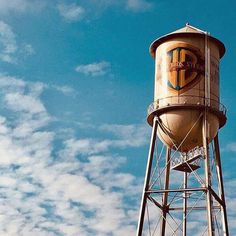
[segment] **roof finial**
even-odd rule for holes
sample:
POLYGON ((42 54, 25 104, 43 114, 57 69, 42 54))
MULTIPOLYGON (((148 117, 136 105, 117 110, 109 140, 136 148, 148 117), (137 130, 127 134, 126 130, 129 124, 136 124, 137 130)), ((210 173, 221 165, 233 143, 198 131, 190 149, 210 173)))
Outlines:
POLYGON ((186 26, 189 26, 190 25, 188 21, 186 24, 186 26))

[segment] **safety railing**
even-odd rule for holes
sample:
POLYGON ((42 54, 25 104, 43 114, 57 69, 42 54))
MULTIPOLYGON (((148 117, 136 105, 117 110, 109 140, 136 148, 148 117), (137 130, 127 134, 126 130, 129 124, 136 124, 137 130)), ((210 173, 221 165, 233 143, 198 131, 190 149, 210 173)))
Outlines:
POLYGON ((190 105, 196 106, 196 105, 208 107, 212 108, 226 115, 227 110, 225 106, 218 101, 213 99, 210 99, 199 96, 185 95, 181 95, 183 96, 172 96, 159 99, 150 104, 147 111, 148 115, 161 108, 170 106, 181 105, 192 106, 190 105))

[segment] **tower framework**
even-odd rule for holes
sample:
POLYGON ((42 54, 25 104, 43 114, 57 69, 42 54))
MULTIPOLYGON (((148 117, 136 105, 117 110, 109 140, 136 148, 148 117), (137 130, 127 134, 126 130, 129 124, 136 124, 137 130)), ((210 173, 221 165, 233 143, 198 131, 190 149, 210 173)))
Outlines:
MULTIPOLYGON (((204 43, 204 67, 203 76, 201 71, 200 62, 194 59, 194 51, 187 43, 191 42, 182 32, 178 31, 174 34, 165 36, 152 44, 151 53, 154 53, 154 49, 163 53, 163 49, 155 49, 160 45, 173 40, 176 45, 176 40, 181 41, 175 47, 163 46, 164 50, 169 50, 166 55, 170 61, 164 65, 165 69, 163 71, 163 56, 156 64, 156 81, 158 89, 166 83, 170 86, 166 91, 178 90, 178 95, 156 99, 148 110, 148 122, 152 127, 152 131, 142 197, 137 232, 137 236, 147 235, 152 236, 172 236, 176 235, 189 236, 229 236, 223 180, 218 133, 218 129, 226 124, 226 109, 219 101, 219 97, 213 100, 214 92, 219 90, 213 76, 218 71, 214 69, 214 59, 209 50, 214 50, 212 44, 217 45, 221 58, 224 53, 224 45, 206 33, 188 25, 184 29, 192 31, 188 35, 204 43), (180 94, 181 78, 186 81, 194 68, 198 68, 195 72, 198 84, 202 83, 202 87, 193 83, 188 91, 185 86, 180 94), (175 117, 182 116, 181 122, 177 119, 184 131, 179 135, 181 128, 173 126, 173 113, 175 117), (191 117, 191 124, 184 123, 184 114, 191 117), (198 88, 200 95, 191 94, 192 90, 194 94, 198 88), (159 76, 159 74, 168 71, 168 75, 159 76), (181 49, 189 56, 181 55, 181 49), (215 135, 211 130, 217 130, 215 135), (218 123, 218 128, 216 124, 215 119, 218 123), (177 80, 173 82, 176 76, 177 80)), ((187 116, 186 122, 190 121, 187 116)))
POLYGON ((208 145, 204 125, 202 130, 204 141, 203 147, 199 148, 197 147, 187 153, 178 152, 178 146, 174 151, 164 145, 161 146, 157 136, 157 127, 161 125, 160 121, 156 115, 154 119, 146 172, 137 232, 137 236, 148 235, 159 235, 164 236, 168 235, 172 236, 177 235, 192 235, 227 236, 229 235, 225 200, 222 171, 219 146, 218 135, 208 145))

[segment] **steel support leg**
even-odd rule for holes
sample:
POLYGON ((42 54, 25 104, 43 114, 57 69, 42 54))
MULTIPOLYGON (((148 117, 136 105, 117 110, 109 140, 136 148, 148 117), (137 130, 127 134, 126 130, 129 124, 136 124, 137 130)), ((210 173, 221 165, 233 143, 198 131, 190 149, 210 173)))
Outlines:
POLYGON ((204 116, 203 125, 203 144, 205 152, 205 184, 207 189, 206 192, 207 213, 208 225, 208 236, 215 236, 214 222, 213 217, 213 201, 211 191, 210 192, 211 186, 211 178, 210 159, 209 153, 208 138, 209 129, 206 117, 206 113, 204 116))
POLYGON ((224 191, 223 180, 222 169, 220 155, 219 144, 218 137, 218 133, 214 140, 215 155, 216 167, 217 175, 219 183, 218 182, 219 194, 219 198, 220 196, 222 203, 223 201, 223 205, 221 205, 222 222, 223 230, 223 235, 225 236, 229 236, 228 224, 227 219, 227 213, 226 208, 224 191))
POLYGON ((153 158, 154 151, 157 134, 157 125, 158 127, 157 117, 154 117, 153 121, 153 125, 151 139, 149 150, 147 165, 146 170, 144 185, 142 196, 140 211, 138 224, 137 231, 137 236, 142 236, 143 226, 144 222, 145 212, 147 200, 147 192, 149 189, 149 185, 151 173, 153 158))
MULTIPOLYGON (((183 236, 187 236, 187 218, 186 220, 187 216, 187 196, 188 198, 187 194, 189 194, 185 191, 184 193, 183 191, 183 236)), ((186 172, 184 172, 184 189, 187 189, 187 180, 188 182, 187 176, 188 178, 188 173, 186 172)))
MULTIPOLYGON (((166 223, 166 219, 168 211, 168 196, 169 192, 167 191, 163 193, 163 208, 162 212, 161 229, 161 236, 165 236, 166 223)), ((170 168, 170 164, 171 152, 170 148, 167 147, 166 154, 166 164, 165 175, 164 190, 168 190, 169 188, 169 184, 170 168)))

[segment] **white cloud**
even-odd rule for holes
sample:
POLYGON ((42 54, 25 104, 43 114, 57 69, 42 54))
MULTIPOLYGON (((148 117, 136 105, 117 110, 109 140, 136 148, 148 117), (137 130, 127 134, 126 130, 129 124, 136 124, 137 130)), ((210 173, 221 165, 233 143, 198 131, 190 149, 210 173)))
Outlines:
POLYGON ((25 81, 24 81, 21 79, 17 79, 11 76, 5 75, 0 73, 0 86, 2 89, 2 93, 3 91, 12 92, 23 91, 26 85, 25 81))
POLYGON ((78 65, 75 70, 80 73, 84 74, 88 76, 96 77, 97 76, 101 76, 107 74, 110 68, 110 63, 106 61, 102 61, 100 62, 95 62, 90 64, 78 65))
MULTIPOLYGON (((55 154, 63 148, 55 145, 57 138, 57 130, 49 131, 48 126, 53 120, 48 113, 41 98, 41 94, 47 87, 40 83, 27 82, 13 77, 0 75, 0 102, 8 113, 0 117, 0 162, 1 168, 0 187, 1 191, 0 198, 0 235, 23 236, 53 236, 60 235, 65 236, 92 235, 105 236, 112 235, 116 236, 127 233, 134 236, 139 204, 133 198, 141 189, 141 185, 134 176, 128 173, 117 172, 117 168, 127 160, 123 157, 108 155, 91 155, 80 156, 76 159, 69 159, 65 156, 60 158, 55 154), (125 204, 128 198, 133 204, 125 204)), ((88 153, 86 141, 75 144, 83 153, 88 153)), ((97 143, 95 149, 104 150, 105 144, 97 143)), ((68 141, 65 136, 64 143, 68 141)))
POLYGON ((10 0, 12 1, 4 0, 0 0, 0 13, 2 14, 6 14, 14 12, 22 13, 32 11, 37 11, 42 8, 44 4, 44 0, 43 1, 33 0, 10 0))
POLYGON ((14 60, 13 56, 16 52, 18 48, 17 46, 16 39, 15 35, 12 30, 11 27, 2 21, 0 21, 0 60, 11 63, 15 61, 14 60))
MULTIPOLYGON (((70 138, 64 142, 65 148, 59 152, 61 157, 68 158, 74 158, 78 155, 86 155, 97 154, 107 152, 113 149, 123 149, 132 147, 135 148, 140 147, 148 143, 148 131, 147 126, 139 125, 119 125, 115 124, 111 125, 105 124, 97 128, 101 131, 106 132, 114 135, 116 137, 112 139, 101 139, 103 140, 89 138, 85 139, 80 139, 70 138)), ((89 127, 93 129, 95 127, 89 127)))
POLYGON ((60 14, 65 20, 70 22, 77 21, 78 21, 84 18, 85 12, 84 8, 80 6, 75 4, 76 3, 71 3, 73 4, 60 4, 57 6, 60 14))
POLYGON ((131 125, 108 124, 104 124, 99 127, 100 130, 112 133, 113 134, 121 140, 120 146, 128 146, 139 147, 144 145, 147 144, 148 140, 149 132, 151 130, 147 129, 149 128, 146 124, 144 125, 133 124, 131 125))
MULTIPOLYGON (((100 14, 111 7, 122 7, 135 12, 142 12, 150 9, 154 4, 144 0, 122 0, 118 1, 114 0, 88 0, 82 2, 81 5, 74 3, 68 3, 65 1, 61 1, 61 3, 56 5, 56 7, 60 14, 66 21, 71 22, 79 21, 85 18, 86 14, 90 18, 94 17, 94 15, 100 14)), ((42 0, 10 0, 12 1, 4 0, 0 0, 0 12, 2 15, 6 15, 14 13, 18 13, 23 14, 33 13, 41 11, 46 7, 55 7, 55 3, 51 3, 50 1, 42 0)))
POLYGON ((27 56, 34 54, 35 52, 32 46, 33 45, 23 43, 22 45, 18 43, 17 44, 16 38, 17 38, 11 27, 9 25, 2 21, 0 21, 0 60, 9 63, 17 63, 17 61, 18 57, 27 56))
POLYGON ((17 180, 11 177, 3 176, 2 178, 0 175, 0 185, 1 189, 3 187, 12 187, 12 186, 14 187, 17 181, 15 181, 17 180))
POLYGON ((112 8, 117 8, 121 10, 126 9, 127 11, 131 11, 136 13, 143 12, 147 11, 153 8, 154 4, 153 1, 143 0, 118 0, 120 1, 114 0, 88 0, 83 2, 82 1, 82 5, 86 11, 87 15, 87 17, 92 18, 96 17, 95 18, 99 16, 106 11, 112 8))
POLYGON ((95 141, 97 140, 89 139, 70 139, 65 141, 65 149, 61 151, 61 155, 62 155, 65 157, 69 158, 77 156, 79 154, 83 154, 85 155, 99 153, 107 151, 109 146, 111 144, 109 140, 95 141))
POLYGON ((60 92, 64 94, 65 95, 74 95, 78 93, 72 88, 72 87, 64 85, 64 86, 53 85, 52 86, 51 85, 52 89, 55 89, 60 92))
POLYGON ((29 2, 24 0, 14 0, 10 1, 2 0, 0 2, 0 8, 1 12, 5 13, 3 12, 7 11, 5 12, 12 11, 17 11, 22 12, 26 10, 28 6, 29 2))
POLYGON ((231 142, 230 144, 229 142, 223 150, 226 151, 236 152, 236 142, 231 142))
POLYGON ((35 50, 32 46, 31 44, 24 44, 22 48, 23 49, 23 53, 26 53, 26 55, 31 55, 35 54, 35 50))
POLYGON ((21 93, 10 93, 6 95, 5 100, 8 107, 14 111, 24 111, 29 113, 32 114, 40 113, 45 111, 45 109, 43 105, 39 100, 32 97, 32 96, 20 94, 21 93))
POLYGON ((126 5, 128 9, 133 11, 136 12, 141 12, 146 11, 152 8, 153 4, 145 0, 127 0, 127 5, 126 5))

